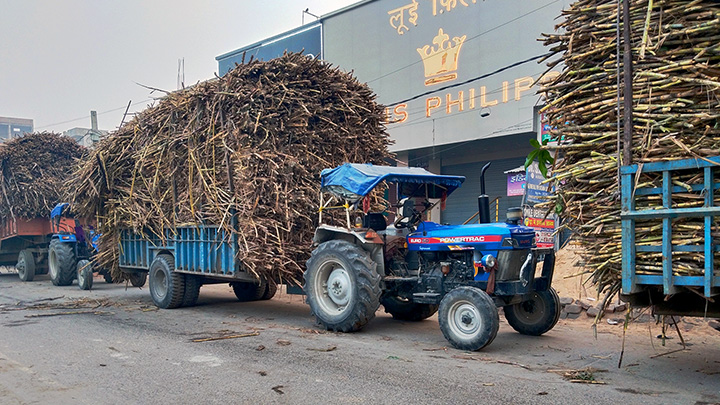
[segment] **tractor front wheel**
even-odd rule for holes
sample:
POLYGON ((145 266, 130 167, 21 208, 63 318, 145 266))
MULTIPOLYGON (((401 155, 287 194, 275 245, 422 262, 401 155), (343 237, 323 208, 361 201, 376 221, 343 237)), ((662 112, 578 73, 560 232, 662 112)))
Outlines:
POLYGON ((76 268, 77 268, 77 275, 78 285, 80 289, 85 290, 91 290, 93 283, 93 271, 91 263, 87 260, 83 259, 78 261, 76 268))
POLYGON ((341 240, 332 240, 320 244, 313 252, 311 257, 307 262, 307 269, 304 275, 305 283, 303 288, 309 305, 319 324, 329 330, 347 332, 358 331, 373 318, 380 304, 380 277, 376 271, 376 265, 367 251, 352 243, 341 240))
POLYGON ((408 300, 398 296, 385 296, 381 301, 386 313, 392 314, 393 319, 405 321, 420 321, 428 318, 435 314, 438 310, 438 305, 414 303, 408 300))
POLYGON ((53 284, 57 286, 66 286, 71 284, 76 277, 76 260, 74 248, 72 243, 64 243, 57 239, 52 239, 50 243, 48 254, 49 273, 53 284))
POLYGON ((528 300, 512 305, 504 307, 505 318, 513 329, 522 334, 536 336, 542 335, 552 329, 558 321, 561 311, 561 306, 557 293, 551 288, 545 291, 533 292, 528 300))
POLYGON ((478 288, 465 286, 453 289, 440 302, 438 319, 441 331, 447 340, 457 349, 472 351, 479 350, 491 343, 496 336, 499 328, 499 317, 497 309, 491 297, 485 292, 478 288))

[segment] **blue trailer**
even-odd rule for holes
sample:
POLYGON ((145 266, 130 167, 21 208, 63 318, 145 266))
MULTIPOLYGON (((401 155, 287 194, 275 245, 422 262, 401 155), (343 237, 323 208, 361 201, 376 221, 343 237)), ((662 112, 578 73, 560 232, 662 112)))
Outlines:
POLYGON ((132 274, 148 272, 150 294, 154 302, 158 307, 167 309, 195 305, 201 285, 213 283, 230 283, 239 301, 267 300, 272 298, 277 290, 277 282, 259 277, 246 269, 236 259, 238 252, 237 235, 231 235, 222 228, 214 225, 198 225, 164 229, 162 237, 148 230, 138 233, 128 229, 121 229, 119 266, 123 271, 132 274))
POLYGON ((720 251, 716 218, 720 210, 714 194, 720 189, 720 182, 715 178, 720 167, 720 157, 666 161, 621 167, 622 277, 622 287, 621 298, 635 307, 652 307, 656 314, 674 315, 720 317, 720 270, 715 268, 715 261, 720 251), (694 218, 696 222, 693 226, 702 230, 701 237, 673 241, 673 234, 688 228, 687 218, 694 218), (636 237, 640 227, 662 229, 662 238, 657 240, 636 237), (689 268, 673 261, 673 256, 692 253, 695 260, 695 267, 689 268), (673 202, 673 196, 680 193, 693 197, 698 203, 685 206, 673 202), (661 184, 643 185, 642 175, 661 175, 661 184), (641 265, 638 261, 638 254, 658 258, 648 266, 646 258, 641 265), (693 182, 684 182, 677 180, 679 175, 692 178, 693 182))

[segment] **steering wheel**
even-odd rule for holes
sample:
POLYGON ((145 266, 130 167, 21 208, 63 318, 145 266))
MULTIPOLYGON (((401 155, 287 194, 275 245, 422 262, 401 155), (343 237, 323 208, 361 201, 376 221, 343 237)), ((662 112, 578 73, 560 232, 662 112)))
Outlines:
POLYGON ((421 217, 421 213, 414 211, 410 217, 398 217, 394 223, 395 228, 410 228, 420 221, 421 217))

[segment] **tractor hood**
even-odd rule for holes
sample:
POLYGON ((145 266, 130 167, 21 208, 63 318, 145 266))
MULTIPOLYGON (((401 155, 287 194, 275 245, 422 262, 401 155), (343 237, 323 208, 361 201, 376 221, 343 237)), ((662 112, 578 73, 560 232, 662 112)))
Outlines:
POLYGON ((481 250, 495 250, 519 248, 530 248, 535 247, 534 241, 535 235, 533 228, 519 225, 512 225, 504 223, 492 223, 461 225, 441 225, 431 222, 423 222, 418 226, 417 231, 407 236, 408 250, 439 251, 472 249, 481 250))
POLYGON ((321 186, 324 191, 330 192, 351 201, 359 199, 366 195, 381 182, 384 181, 399 184, 401 196, 414 197, 439 198, 446 197, 461 185, 466 178, 462 176, 437 175, 423 169, 415 167, 403 167, 377 166, 370 164, 357 164, 347 163, 332 169, 324 169, 321 173, 321 186))

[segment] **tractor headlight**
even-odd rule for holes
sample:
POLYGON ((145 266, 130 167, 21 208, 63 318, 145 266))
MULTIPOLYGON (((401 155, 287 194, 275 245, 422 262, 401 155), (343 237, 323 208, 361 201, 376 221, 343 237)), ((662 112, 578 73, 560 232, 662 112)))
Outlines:
POLYGON ((482 265, 486 268, 489 269, 494 268, 497 264, 497 259, 493 256, 490 254, 486 254, 488 255, 483 256, 481 260, 482 265))

